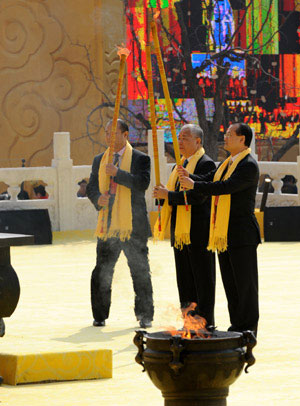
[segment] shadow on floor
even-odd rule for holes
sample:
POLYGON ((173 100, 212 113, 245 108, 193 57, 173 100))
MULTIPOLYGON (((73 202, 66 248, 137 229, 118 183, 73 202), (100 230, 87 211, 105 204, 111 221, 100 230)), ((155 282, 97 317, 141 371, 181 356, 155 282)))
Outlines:
POLYGON ((108 342, 115 338, 116 338, 132 333, 132 338, 133 340, 135 330, 138 328, 130 328, 112 331, 107 331, 105 327, 102 328, 90 326, 91 327, 86 327, 71 335, 66 337, 59 337, 51 339, 57 341, 73 343, 103 342, 108 342))

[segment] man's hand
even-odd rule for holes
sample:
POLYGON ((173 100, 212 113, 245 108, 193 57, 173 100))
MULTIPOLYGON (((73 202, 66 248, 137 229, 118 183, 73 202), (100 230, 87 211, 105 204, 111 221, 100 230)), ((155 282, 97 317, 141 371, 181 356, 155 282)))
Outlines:
POLYGON ((160 186, 155 186, 153 190, 153 197, 159 199, 166 199, 168 198, 168 194, 169 190, 162 184, 158 185, 160 186))
POLYGON ((177 166, 177 168, 176 169, 179 177, 182 176, 189 177, 189 172, 182 166, 177 166))
POLYGON ((109 200, 110 197, 108 193, 107 194, 103 194, 99 197, 98 202, 97 201, 98 206, 108 206, 109 200))
POLYGON ((118 168, 111 163, 112 164, 107 164, 106 167, 106 174, 114 177, 117 175, 118 168))
POLYGON ((185 189, 193 189, 194 187, 194 183, 195 183, 191 178, 184 176, 180 176, 180 183, 181 187, 183 187, 185 189))

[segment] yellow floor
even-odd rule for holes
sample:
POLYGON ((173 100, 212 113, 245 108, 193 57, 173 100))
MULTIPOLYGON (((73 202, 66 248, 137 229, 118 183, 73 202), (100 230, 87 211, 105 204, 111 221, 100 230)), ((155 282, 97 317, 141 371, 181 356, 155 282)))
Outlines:
MULTIPOLYGON (((148 377, 135 362, 136 348, 132 343, 134 331, 138 326, 133 314, 133 289, 125 257, 121 256, 117 265, 113 285, 113 302, 107 326, 102 329, 91 327, 92 319, 89 294, 90 274, 95 261, 95 241, 88 232, 80 234, 63 233, 55 236, 54 244, 49 246, 12 247, 12 263, 18 274, 21 286, 21 297, 18 307, 11 318, 6 319, 6 336, 0 339, 1 352, 20 351, 24 353, 34 351, 69 351, 107 348, 113 350, 113 379, 108 379, 13 386, 3 385, 0 389, 0 406, 72 406, 76 405, 89 406, 163 406, 163 400, 159 391, 153 386, 148 377)), ((263 405, 300 406, 300 320, 299 315, 300 303, 300 243, 264 243, 259 249, 261 319, 259 327, 259 343, 254 352, 258 362, 250 370, 249 374, 243 374, 230 389, 228 406, 258 406, 263 405)), ((155 316, 153 331, 162 330, 174 316, 174 309, 177 305, 177 294, 172 251, 168 241, 154 244, 150 240, 149 247, 154 290, 155 316)), ((221 282, 218 275, 216 318, 219 331, 228 328, 226 302, 221 282)))

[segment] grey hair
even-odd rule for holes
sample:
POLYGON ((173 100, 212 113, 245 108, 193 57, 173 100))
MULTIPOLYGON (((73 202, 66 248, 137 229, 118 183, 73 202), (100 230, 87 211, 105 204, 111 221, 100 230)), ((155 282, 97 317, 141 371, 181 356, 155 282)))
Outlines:
MULTIPOLYGON (((117 119, 117 124, 118 128, 122 131, 120 132, 123 133, 127 131, 128 132, 129 132, 129 128, 125 121, 121 119, 117 119)), ((107 123, 106 127, 110 126, 112 124, 113 120, 112 119, 107 123)))
POLYGON ((200 138, 202 142, 204 134, 202 129, 199 125, 193 124, 185 124, 182 128, 182 130, 187 129, 189 129, 190 133, 197 138, 200 138))

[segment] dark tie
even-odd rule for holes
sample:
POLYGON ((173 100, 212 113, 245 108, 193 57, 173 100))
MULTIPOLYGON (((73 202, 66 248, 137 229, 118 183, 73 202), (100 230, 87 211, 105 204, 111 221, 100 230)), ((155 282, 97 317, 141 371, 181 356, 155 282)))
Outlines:
MULTIPOLYGON (((180 183, 178 178, 175 185, 175 191, 179 191, 180 183)), ((188 162, 188 158, 187 160, 186 158, 182 166, 183 166, 185 169, 187 165, 189 161, 188 162)))
POLYGON ((113 165, 118 166, 119 162, 120 156, 118 153, 114 153, 114 156, 113 165))
POLYGON ((227 166, 223 172, 223 173, 220 180, 222 180, 225 176, 231 166, 233 162, 232 159, 230 159, 227 165, 227 166))
MULTIPOLYGON (((115 195, 116 191, 116 184, 114 180, 114 177, 110 177, 110 193, 111 195, 115 195)), ((118 153, 114 153, 113 165, 117 167, 119 166, 119 162, 120 156, 118 153)))
MULTIPOLYGON (((110 188, 109 192, 110 196, 108 208, 109 210, 108 214, 108 218, 107 229, 109 229, 111 221, 112 206, 113 206, 115 198, 117 184, 115 182, 113 177, 110 177, 110 188)), ((119 163, 120 156, 118 153, 114 153, 113 165, 117 167, 118 167, 119 163)))

